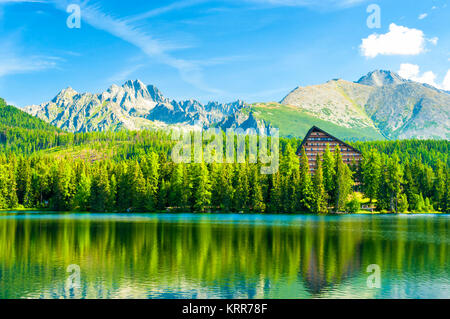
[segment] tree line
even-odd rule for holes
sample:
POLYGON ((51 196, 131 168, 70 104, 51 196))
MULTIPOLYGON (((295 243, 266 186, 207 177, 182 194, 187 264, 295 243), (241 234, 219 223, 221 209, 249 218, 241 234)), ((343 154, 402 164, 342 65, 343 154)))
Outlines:
POLYGON ((150 145, 145 152, 124 158, 107 158, 95 161, 67 156, 54 156, 47 154, 36 154, 32 156, 9 154, 0 154, 0 209, 11 209, 19 207, 34 208, 47 208, 58 211, 129 212, 163 211, 204 212, 304 213, 326 213, 332 211, 342 211, 357 212, 361 206, 361 199, 355 191, 362 191, 377 210, 397 212, 412 211, 422 212, 431 211, 449 212, 450 207, 448 190, 449 172, 448 166, 439 159, 435 165, 426 164, 418 158, 401 161, 397 154, 388 155, 372 148, 364 152, 364 159, 360 165, 344 163, 339 148, 326 150, 322 157, 318 157, 316 173, 310 174, 306 153, 302 150, 300 158, 296 153, 297 140, 283 140, 281 144, 280 165, 278 172, 271 175, 260 175, 260 164, 245 163, 225 164, 211 163, 177 164, 170 161, 170 153, 156 141, 154 150, 150 145))
POLYGON ((361 191, 369 200, 368 206, 372 206, 381 211, 434 211, 449 212, 449 197, 448 190, 450 158, 449 141, 419 140, 364 142, 350 143, 362 152, 364 158, 360 166, 344 164, 339 150, 328 150, 318 160, 316 174, 311 175, 308 168, 306 154, 296 155, 296 151, 301 142, 299 138, 280 138, 280 167, 277 173, 272 175, 260 175, 260 164, 174 164, 169 159, 174 144, 170 131, 156 130, 79 133, 64 132, 18 109, 8 105, 0 98, 0 209, 11 209, 19 207, 93 211, 134 211, 173 210, 198 212, 209 211, 233 212, 290 213, 302 212, 323 213, 330 211, 357 211, 361 205, 361 197, 354 191, 361 191), (78 155, 85 150, 94 151, 101 155, 96 158, 88 158, 78 155))

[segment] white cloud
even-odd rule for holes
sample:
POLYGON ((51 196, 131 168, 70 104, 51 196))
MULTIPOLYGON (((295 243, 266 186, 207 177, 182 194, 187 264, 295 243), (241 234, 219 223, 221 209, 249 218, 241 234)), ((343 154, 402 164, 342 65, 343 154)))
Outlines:
POLYGON ((444 79, 442 86, 444 90, 450 91, 450 71, 449 69, 444 79))
POLYGON ((428 84, 433 86, 439 89, 450 90, 450 69, 447 73, 444 79, 442 84, 438 84, 436 81, 437 76, 431 71, 427 71, 421 74, 419 66, 414 64, 402 63, 398 72, 398 74, 402 77, 416 82, 428 84))
POLYGON ((439 39, 438 37, 434 37, 430 39, 427 40, 434 45, 437 45, 439 39))
POLYGON ((418 18, 420 20, 426 19, 425 18, 429 15, 426 13, 422 13, 424 14, 420 14, 418 18))
MULTIPOLYGON (((363 39, 360 47, 363 55, 370 58, 374 58, 379 55, 417 55, 425 52, 426 39, 423 31, 416 29, 412 29, 392 23, 389 27, 389 32, 385 34, 378 34, 374 33, 367 38, 363 39)), ((430 40, 433 44, 437 43, 438 38, 434 38, 430 40)))

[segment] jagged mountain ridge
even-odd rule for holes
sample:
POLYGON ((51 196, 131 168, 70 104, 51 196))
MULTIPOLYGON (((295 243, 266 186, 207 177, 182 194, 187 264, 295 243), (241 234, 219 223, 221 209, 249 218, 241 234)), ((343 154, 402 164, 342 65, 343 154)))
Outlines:
POLYGON ((354 140, 419 138, 424 139, 450 139, 450 95, 446 92, 428 85, 404 79, 394 72, 381 70, 376 70, 353 82, 340 79, 332 80, 324 84, 297 88, 290 92, 280 103, 261 103, 249 105, 240 100, 225 104, 210 102, 204 105, 195 100, 177 101, 167 98, 153 85, 146 86, 140 80, 128 81, 122 86, 113 85, 105 92, 98 94, 85 93, 81 94, 70 88, 63 90, 51 102, 25 107, 27 112, 65 130, 75 132, 97 131, 127 129, 131 130, 172 126, 236 128, 268 128, 272 125, 279 128, 285 135, 302 137, 306 128, 319 123, 342 134, 341 138, 348 138, 354 140))
MULTIPOLYGON (((147 86, 139 80, 128 81, 122 86, 113 85, 106 91, 99 94, 85 93, 79 93, 69 87, 61 91, 52 101, 38 105, 27 106, 24 110, 32 115, 36 116, 58 127, 71 132, 81 132, 115 130, 123 129, 134 130, 149 128, 163 127, 169 125, 176 125, 209 127, 226 122, 228 118, 240 110, 248 106, 242 101, 224 104, 213 102, 203 105, 195 100, 178 101, 166 98, 156 87, 151 85, 147 86)), ((229 123, 230 128, 239 126, 239 122, 229 123)), ((240 119, 241 124, 247 119, 240 119)))

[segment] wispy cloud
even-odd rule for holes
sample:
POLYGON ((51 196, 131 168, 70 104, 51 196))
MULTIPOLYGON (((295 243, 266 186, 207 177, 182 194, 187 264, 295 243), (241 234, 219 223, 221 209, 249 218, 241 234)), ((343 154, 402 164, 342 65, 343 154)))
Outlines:
POLYGON ((172 11, 179 10, 197 5, 207 2, 207 0, 184 0, 180 1, 174 2, 166 6, 165 6, 158 8, 127 18, 128 22, 131 22, 146 19, 164 14, 172 11))
POLYGON ((0 78, 5 76, 17 74, 22 74, 56 68, 61 59, 58 57, 34 55, 24 52, 17 43, 18 42, 14 37, 10 37, 2 40, 2 45, 0 49, 0 78))
POLYGON ((127 67, 120 71, 114 74, 107 79, 108 84, 121 84, 125 81, 130 79, 130 75, 131 76, 139 70, 145 67, 145 65, 143 64, 134 64, 134 65, 127 67))
POLYGON ((346 8, 361 4, 362 3, 367 2, 367 0, 246 0, 247 2, 251 2, 259 4, 264 4, 276 6, 304 7, 308 7, 317 8, 327 9, 346 8))
MULTIPOLYGON (((104 12, 100 5, 91 5, 86 2, 80 4, 81 10, 81 17, 84 22, 99 30, 104 31, 120 39, 133 45, 138 48, 149 57, 161 63, 165 64, 178 70, 183 80, 198 88, 211 93, 221 94, 222 91, 209 86, 204 80, 201 66, 195 62, 174 57, 170 52, 177 46, 156 38, 142 28, 131 20, 117 18, 104 12)), ((59 9, 64 10, 71 2, 64 0, 51 0, 54 5, 59 9)))

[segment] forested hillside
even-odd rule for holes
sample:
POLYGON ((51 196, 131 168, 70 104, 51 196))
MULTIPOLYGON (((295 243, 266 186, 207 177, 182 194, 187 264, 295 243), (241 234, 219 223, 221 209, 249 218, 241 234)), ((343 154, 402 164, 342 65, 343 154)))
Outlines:
POLYGON ((4 152, 21 152, 30 153, 40 149, 54 146, 58 144, 58 135, 63 131, 43 121, 24 112, 13 106, 7 105, 5 101, 0 97, 0 150, 4 152))
POLYGON ((359 142, 352 144, 364 153, 364 161, 358 169, 353 162, 349 167, 343 162, 339 151, 325 153, 316 174, 311 176, 307 167, 305 154, 300 159, 295 153, 301 139, 280 139, 280 170, 274 175, 261 175, 259 164, 215 164, 176 164, 171 161, 170 153, 174 143, 170 137, 170 132, 158 131, 131 131, 73 134, 40 130, 32 137, 34 130, 20 129, 31 134, 29 138, 11 140, 9 135, 1 141, 2 151, 0 157, 0 208, 7 209, 22 207, 61 210, 136 212, 163 210, 201 212, 310 213, 325 213, 329 211, 346 211, 355 212, 360 209, 362 198, 355 190, 361 190, 379 211, 414 211, 421 212, 434 211, 449 212, 449 141, 437 141, 359 142))
POLYGON ((53 126, 43 121, 24 112, 13 106, 7 105, 4 99, 0 98, 0 125, 3 129, 4 127, 17 128, 22 128, 34 130, 57 131, 61 131, 53 126))

